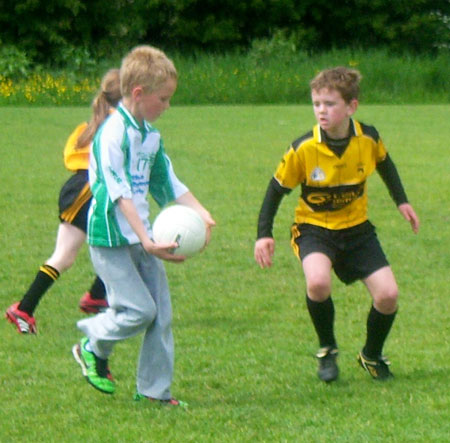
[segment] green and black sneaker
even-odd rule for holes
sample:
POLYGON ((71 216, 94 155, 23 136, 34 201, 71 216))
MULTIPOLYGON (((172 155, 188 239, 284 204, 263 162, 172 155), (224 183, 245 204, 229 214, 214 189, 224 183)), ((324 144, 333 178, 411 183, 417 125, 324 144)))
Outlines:
POLYGON ((381 356, 377 359, 368 359, 361 351, 358 355, 357 359, 361 367, 367 371, 371 375, 373 379, 383 381, 390 379, 394 377, 392 373, 389 368, 390 363, 386 357, 381 356))
POLYGON ((328 383, 336 380, 339 374, 339 370, 336 362, 338 354, 338 349, 331 347, 324 347, 319 349, 316 355, 319 365, 318 371, 318 375, 319 379, 323 381, 328 383))
POLYGON ((86 350, 86 345, 88 342, 88 338, 84 337, 79 344, 73 345, 72 352, 75 359, 81 367, 83 375, 92 386, 103 393, 114 394, 116 385, 108 368, 108 361, 97 357, 93 352, 86 350))

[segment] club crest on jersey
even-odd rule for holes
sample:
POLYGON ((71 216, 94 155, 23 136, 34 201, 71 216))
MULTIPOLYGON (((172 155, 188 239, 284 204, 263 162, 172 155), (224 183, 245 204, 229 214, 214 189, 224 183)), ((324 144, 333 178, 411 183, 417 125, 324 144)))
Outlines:
POLYGON ((321 181, 325 180, 325 172, 319 167, 317 167, 313 169, 310 176, 311 180, 316 181, 321 181))

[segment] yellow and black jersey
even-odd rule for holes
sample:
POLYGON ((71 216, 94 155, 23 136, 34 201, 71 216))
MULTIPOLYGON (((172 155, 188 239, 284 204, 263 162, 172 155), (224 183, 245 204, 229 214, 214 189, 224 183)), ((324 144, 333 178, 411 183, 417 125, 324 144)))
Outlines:
POLYGON ((326 135, 317 124, 312 131, 292 143, 275 172, 274 178, 280 187, 289 191, 301 184, 301 193, 295 213, 295 223, 307 223, 335 230, 348 228, 367 221, 367 179, 373 172, 378 164, 384 160, 387 154, 386 149, 378 133, 374 127, 365 125, 355 120, 351 120, 350 135, 346 146, 339 155, 331 149, 325 142, 326 135))
POLYGON ((396 168, 375 128, 356 121, 351 120, 349 136, 341 140, 333 140, 328 138, 326 133, 317 125, 308 133, 294 141, 283 157, 274 175, 269 183, 258 218, 257 238, 272 237, 272 231, 274 218, 283 197, 297 186, 301 184, 301 192, 295 212, 295 224, 307 223, 333 230, 346 229, 367 221, 367 178, 376 169, 385 183, 393 199, 397 205, 407 202, 407 197, 396 168))
POLYGON ((90 144, 81 148, 75 149, 76 144, 79 137, 84 131, 89 123, 84 122, 78 125, 69 137, 66 143, 64 150, 64 161, 65 167, 69 170, 74 172, 80 170, 87 170, 89 166, 89 162, 90 144))

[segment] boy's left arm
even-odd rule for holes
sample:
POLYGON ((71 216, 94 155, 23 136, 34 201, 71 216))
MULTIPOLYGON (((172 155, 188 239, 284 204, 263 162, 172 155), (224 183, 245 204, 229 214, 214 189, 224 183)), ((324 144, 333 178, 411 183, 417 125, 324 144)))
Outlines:
POLYGON ((398 209, 402 215, 411 225, 411 227, 414 233, 417 234, 419 229, 419 225, 420 225, 419 219, 412 206, 408 203, 403 203, 398 206, 398 209))
POLYGON ((420 222, 418 217, 413 208, 408 202, 400 177, 394 163, 388 153, 384 160, 377 164, 377 170, 387 187, 391 196, 397 205, 398 209, 404 218, 409 222, 414 233, 418 232, 420 222))

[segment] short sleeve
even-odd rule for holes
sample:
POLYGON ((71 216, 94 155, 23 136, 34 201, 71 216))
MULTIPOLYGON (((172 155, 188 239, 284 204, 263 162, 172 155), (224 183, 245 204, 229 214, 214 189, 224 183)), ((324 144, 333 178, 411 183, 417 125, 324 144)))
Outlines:
POLYGON ((305 180, 305 172, 304 163, 301 158, 302 154, 301 150, 295 149, 291 146, 283 157, 276 170, 274 176, 275 180, 284 188, 293 189, 305 180))

